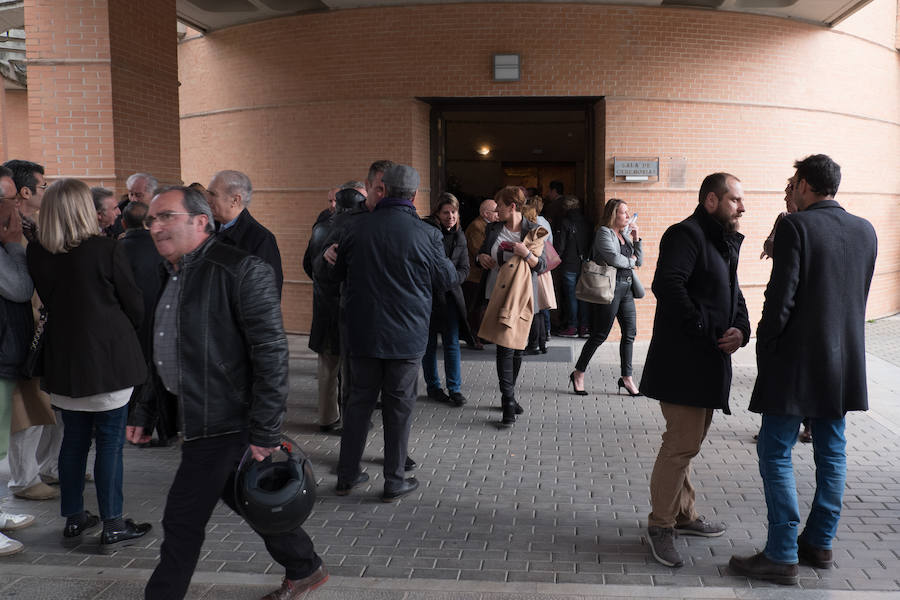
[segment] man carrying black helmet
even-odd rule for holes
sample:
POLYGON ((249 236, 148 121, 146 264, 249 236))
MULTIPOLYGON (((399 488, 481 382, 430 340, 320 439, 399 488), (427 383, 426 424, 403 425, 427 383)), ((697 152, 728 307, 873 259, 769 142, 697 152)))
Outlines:
MULTIPOLYGON (((160 273, 162 290, 153 317, 153 373, 146 393, 136 399, 126 435, 130 443, 145 443, 159 417, 152 389, 161 387, 176 398, 179 428, 183 434, 182 459, 169 492, 163 517, 164 540, 160 552, 160 560, 145 589, 146 600, 180 600, 185 596, 203 544, 206 525, 220 498, 236 511, 234 478, 237 465, 248 450, 254 460, 262 461, 280 447, 282 423, 289 386, 288 371, 288 345, 282 322, 279 291, 271 265, 233 246, 216 241, 213 234, 211 209, 199 192, 182 186, 163 189, 152 201, 145 223, 161 256, 166 260, 160 273)), ((274 560, 285 567, 286 575, 281 588, 265 596, 262 600, 293 600, 322 585, 329 576, 305 531, 300 526, 278 535, 260 534, 274 560)))

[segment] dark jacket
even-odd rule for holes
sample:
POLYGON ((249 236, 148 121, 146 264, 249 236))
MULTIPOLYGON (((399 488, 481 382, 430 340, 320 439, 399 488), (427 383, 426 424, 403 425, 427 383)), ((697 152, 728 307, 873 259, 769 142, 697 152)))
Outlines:
POLYGON ((592 229, 589 223, 578 209, 568 210, 563 218, 557 220, 556 232, 554 230, 554 246, 562 261, 560 266, 563 271, 580 273, 583 260, 587 259, 591 249, 592 229))
POLYGON ((272 266, 276 281, 279 297, 281 296, 283 281, 283 273, 281 257, 275 236, 266 228, 262 225, 250 214, 248 209, 244 209, 239 215, 235 224, 227 229, 220 230, 217 236, 218 241, 235 246, 251 254, 259 257, 272 266))
POLYGON ((388 197, 380 202, 375 211, 354 217, 339 243, 337 261, 333 268, 335 278, 345 281, 340 300, 348 334, 349 356, 385 359, 415 359, 423 357, 427 343, 433 293, 443 293, 458 282, 456 270, 445 254, 440 233, 433 227, 422 222, 413 208, 388 197))
POLYGON ((148 230, 142 229, 128 229, 119 243, 127 258, 136 282, 142 293, 145 317, 138 329, 138 336, 146 362, 152 358, 152 337, 151 316, 155 308, 157 298, 160 291, 160 284, 158 276, 158 269, 163 259, 159 254, 148 230))
POLYGON ((25 251, 20 244, 0 244, 0 378, 9 379, 21 378, 20 369, 26 358, 34 330, 34 319, 30 300, 34 288, 26 266, 25 251))
POLYGON ((775 237, 772 272, 765 294, 765 301, 757 333, 758 374, 750 405, 751 411, 775 415, 789 415, 840 420, 848 411, 868 409, 864 331, 866 303, 875 264, 877 245, 875 232, 870 222, 847 213, 836 201, 820 201, 797 213, 786 215, 778 225, 775 237))
POLYGON ((317 277, 315 271, 315 261, 321 257, 328 245, 328 241, 340 225, 336 227, 335 222, 339 224, 344 220, 343 213, 332 214, 328 212, 328 218, 321 219, 326 209, 320 216, 313 228, 303 260, 303 268, 308 277, 313 280, 313 310, 308 347, 316 353, 340 354, 339 320, 340 284, 332 281, 327 277, 317 277))
POLYGON ((53 255, 37 242, 27 245, 27 262, 38 293, 48 313, 44 336, 42 388, 46 391, 77 398, 136 386, 146 379, 146 365, 136 332, 144 317, 143 299, 121 246, 113 239, 94 235, 67 252, 53 255))
POLYGON ((721 409, 730 415, 729 398, 732 377, 731 356, 718 348, 717 340, 732 326, 743 333, 742 345, 746 345, 751 335, 747 308, 737 280, 737 268, 742 235, 738 233, 727 234, 721 225, 699 204, 693 215, 667 229, 662 238, 652 288, 657 300, 653 331, 639 391, 649 397, 672 404, 721 409))
POLYGON ((468 277, 470 268, 466 236, 460 228, 453 230, 445 230, 437 219, 431 216, 424 219, 426 223, 430 224, 441 232, 444 250, 446 255, 453 264, 456 270, 457 278, 456 282, 446 293, 434 293, 430 327, 431 331, 443 332, 446 310, 455 310, 458 318, 459 330, 458 338, 474 346, 475 341, 468 323, 466 307, 461 285, 468 277))
MULTIPOLYGON (((211 238, 185 259, 179 272, 182 279, 178 309, 178 357, 180 374, 178 404, 179 427, 186 441, 223 435, 249 430, 251 444, 270 448, 279 444, 288 390, 288 342, 283 328, 279 296, 272 270, 259 258, 211 238)), ((150 385, 138 399, 128 422, 150 431, 160 417, 150 385)), ((160 266, 159 274, 162 287, 168 278, 166 269, 160 266)), ((154 370, 154 386, 162 386, 154 370)))

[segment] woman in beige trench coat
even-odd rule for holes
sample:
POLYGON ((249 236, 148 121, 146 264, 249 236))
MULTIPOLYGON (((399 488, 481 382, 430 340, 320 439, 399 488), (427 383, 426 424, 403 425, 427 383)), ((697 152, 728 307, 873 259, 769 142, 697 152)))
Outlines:
POLYGON ((544 239, 549 233, 542 227, 523 218, 520 210, 525 203, 525 196, 520 187, 506 186, 495 195, 499 221, 488 225, 483 245, 475 260, 485 271, 481 285, 483 296, 489 300, 478 336, 496 344, 496 362, 503 414, 501 425, 507 427, 516 422, 516 415, 525 412, 515 398, 515 383, 521 366, 523 351, 526 346, 535 307, 536 276, 545 271, 544 239))

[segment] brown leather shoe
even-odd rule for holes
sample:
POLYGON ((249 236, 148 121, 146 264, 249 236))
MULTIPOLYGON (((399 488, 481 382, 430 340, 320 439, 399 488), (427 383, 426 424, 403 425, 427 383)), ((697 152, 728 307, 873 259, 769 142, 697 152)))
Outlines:
POLYGON ((783 585, 796 585, 799 581, 799 568, 797 564, 784 564, 771 561, 761 552, 755 555, 747 557, 732 556, 729 563, 729 567, 734 573, 754 579, 770 581, 783 585))
POLYGON ((305 594, 314 590, 322 585, 328 580, 329 576, 323 563, 318 569, 308 576, 302 579, 292 580, 285 578, 280 589, 272 592, 261 598, 261 600, 298 600, 305 594))
POLYGON ((829 549, 818 548, 810 545, 804 541, 802 537, 798 537, 798 556, 800 563, 820 569, 830 569, 833 565, 833 551, 829 549))

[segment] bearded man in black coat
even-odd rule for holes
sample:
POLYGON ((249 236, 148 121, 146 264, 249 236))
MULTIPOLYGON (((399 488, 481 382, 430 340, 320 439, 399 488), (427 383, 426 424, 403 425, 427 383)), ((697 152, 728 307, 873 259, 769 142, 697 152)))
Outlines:
POLYGON ((866 220, 849 214, 834 200, 841 178, 840 167, 826 155, 813 155, 794 164, 793 199, 799 211, 783 218, 776 229, 772 271, 757 334, 758 375, 749 410, 763 414, 757 447, 768 512, 768 540, 764 551, 748 558, 732 557, 730 565, 736 571, 747 576, 792 585, 798 580, 798 560, 816 568, 829 568, 832 564, 832 542, 840 517, 846 473, 845 415, 848 411, 867 410, 864 327, 866 304, 876 259, 877 241, 873 226, 866 220), (791 457, 801 420, 810 416, 816 467, 816 491, 804 530, 798 535, 800 515, 791 457))
POLYGON ((694 509, 694 489, 689 479, 691 459, 697 455, 709 429, 715 408, 730 414, 728 402, 732 378, 731 354, 749 341, 750 329, 746 305, 737 280, 737 264, 743 236, 737 232, 739 219, 744 211, 742 187, 738 178, 726 173, 716 173, 706 177, 700 188, 699 205, 690 217, 670 227, 663 235, 652 288, 657 300, 653 332, 639 391, 647 396, 658 400, 667 426, 651 477, 650 487, 652 511, 648 518, 648 539, 653 557, 663 565, 677 567, 684 564, 673 542, 675 534, 715 537, 724 534, 726 524, 707 522, 694 509))

